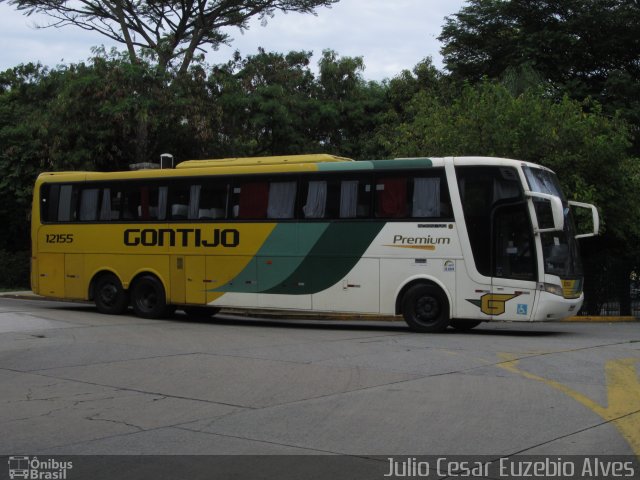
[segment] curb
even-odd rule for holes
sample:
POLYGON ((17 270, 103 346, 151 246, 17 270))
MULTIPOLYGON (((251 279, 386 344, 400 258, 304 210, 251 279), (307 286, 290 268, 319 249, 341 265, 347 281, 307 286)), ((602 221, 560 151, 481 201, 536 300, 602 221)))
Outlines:
MULTIPOLYGON (((397 316, 353 313, 316 313, 301 311, 275 310, 224 308, 221 311, 226 314, 236 315, 255 318, 270 318, 312 320, 320 319, 325 320, 341 320, 345 321, 352 320, 385 321, 402 321, 402 316, 397 316)), ((560 322, 593 323, 636 322, 640 321, 640 318, 632 316, 572 316, 564 319, 560 322)), ((28 291, 17 291, 15 292, 0 292, 0 298, 7 298, 27 300, 37 300, 60 301, 78 303, 93 304, 84 300, 67 300, 48 298, 40 296, 28 291)))
POLYGON ((622 322, 632 322, 640 320, 633 316, 576 316, 572 317, 569 317, 563 320, 565 322, 574 322, 597 323, 622 322))

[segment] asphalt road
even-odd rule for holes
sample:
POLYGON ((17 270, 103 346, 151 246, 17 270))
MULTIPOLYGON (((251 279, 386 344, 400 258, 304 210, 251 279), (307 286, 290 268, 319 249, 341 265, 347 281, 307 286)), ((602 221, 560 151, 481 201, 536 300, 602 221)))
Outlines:
POLYGON ((410 332, 403 323, 265 320, 225 316, 207 321, 192 321, 179 313, 169 320, 144 320, 131 315, 105 317, 86 305, 0 298, 0 455, 260 454, 431 455, 598 455, 615 454, 640 456, 640 327, 639 323, 605 323, 485 324, 468 333, 418 334, 410 332))

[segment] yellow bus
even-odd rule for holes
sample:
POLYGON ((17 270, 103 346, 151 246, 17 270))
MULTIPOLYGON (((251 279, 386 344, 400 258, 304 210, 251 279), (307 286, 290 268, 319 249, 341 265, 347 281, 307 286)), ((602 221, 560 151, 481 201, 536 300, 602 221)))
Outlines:
POLYGON ((35 183, 32 213, 32 290, 41 296, 65 299, 93 300, 101 313, 121 314, 131 306, 137 315, 148 318, 164 317, 179 308, 196 315, 214 314, 222 307, 402 315, 412 329, 425 332, 443 331, 448 325, 464 330, 492 320, 529 321, 557 320, 576 313, 582 304, 583 275, 576 237, 597 234, 598 218, 596 207, 566 200, 552 171, 528 162, 484 157, 417 158, 361 161, 321 154, 311 155, 185 161, 172 169, 113 172, 66 172, 41 174, 35 183), (576 236, 569 204, 592 211, 593 231, 576 236))

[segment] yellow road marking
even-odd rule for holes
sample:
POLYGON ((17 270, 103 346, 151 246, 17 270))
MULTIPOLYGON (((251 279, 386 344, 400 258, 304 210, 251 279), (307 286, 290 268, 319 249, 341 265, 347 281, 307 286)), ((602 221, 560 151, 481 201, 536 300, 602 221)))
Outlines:
POLYGON ((519 360, 514 354, 502 353, 498 355, 504 359, 505 363, 497 364, 501 368, 529 379, 541 382, 567 395, 588 408, 605 420, 612 423, 620 432, 637 456, 640 457, 640 383, 636 366, 640 359, 636 358, 621 359, 608 361, 605 366, 605 374, 607 389, 608 405, 604 407, 586 396, 556 381, 539 376, 518 368, 519 360))

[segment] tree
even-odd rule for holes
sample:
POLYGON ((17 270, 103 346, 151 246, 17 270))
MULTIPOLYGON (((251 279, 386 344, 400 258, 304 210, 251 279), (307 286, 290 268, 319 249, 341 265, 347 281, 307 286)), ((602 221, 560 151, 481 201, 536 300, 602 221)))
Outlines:
POLYGON ((209 79, 209 87, 212 93, 213 101, 221 110, 218 145, 211 145, 212 150, 216 151, 222 156, 251 156, 302 153, 316 150, 311 125, 315 116, 314 77, 309 68, 311 52, 289 52, 287 55, 259 50, 257 54, 243 58, 237 53, 231 61, 215 67, 209 79))
POLYGON ((533 70, 559 92, 559 97, 565 94, 580 101, 589 96, 598 101, 608 113, 619 111, 636 126, 640 126, 640 4, 635 0, 470 0, 456 15, 448 17, 439 38, 444 44, 442 51, 444 64, 455 78, 475 82, 484 77, 498 79, 509 71, 525 69, 533 70))
POLYGON ((42 115, 50 103, 54 99, 60 85, 60 76, 53 75, 40 65, 28 64, 0 73, 0 221, 3 227, 0 233, 0 250, 19 251, 28 245, 29 231, 28 213, 30 209, 32 185, 38 173, 48 168, 48 126, 42 115))
POLYGON ((361 158, 371 153, 370 139, 379 120, 378 115, 384 105, 384 87, 373 82, 365 83, 360 73, 364 66, 361 58, 340 57, 333 51, 325 50, 319 62, 319 75, 315 76, 310 67, 312 52, 290 52, 286 55, 259 50, 258 54, 243 58, 238 54, 227 64, 215 66, 210 78, 210 89, 213 93, 213 103, 221 108, 220 145, 224 156, 246 156, 325 152, 361 158))
POLYGON ((386 107, 385 86, 372 82, 367 82, 361 77, 365 67, 362 57, 341 57, 334 51, 326 49, 318 63, 319 71, 317 96, 319 108, 319 117, 313 126, 319 135, 319 142, 328 152, 358 159, 374 158, 378 147, 373 142, 375 129, 382 119, 381 115, 386 107))
MULTIPOLYGON (((179 2, 171 0, 143 0, 139 1, 123 0, 0 0, 15 6, 28 15, 39 13, 49 16, 53 22, 46 26, 60 27, 70 25, 97 32, 126 46, 130 63, 136 65, 152 61, 155 65, 155 73, 148 76, 149 81, 160 89, 175 79, 170 73, 186 75, 198 52, 207 46, 214 48, 230 42, 230 35, 223 29, 233 27, 245 30, 251 18, 258 17, 264 22, 277 11, 286 12, 313 13, 318 6, 329 6, 339 0, 186 0, 179 2)), ((137 120, 135 149, 132 153, 131 163, 149 161, 149 136, 151 112, 147 108, 146 101, 149 97, 138 96, 140 101, 136 113, 137 120)))
POLYGON ((164 72, 173 67, 183 74, 187 71, 197 52, 207 46, 214 48, 230 41, 230 36, 222 29, 236 27, 242 30, 247 29, 249 20, 256 16, 264 22, 277 11, 288 12, 311 13, 319 6, 329 6, 339 0, 186 0, 179 2, 170 0, 1 0, 15 6, 28 15, 42 13, 52 18, 51 26, 58 27, 70 25, 97 32, 126 46, 132 64, 140 60, 140 49, 152 52, 159 72, 164 72))

